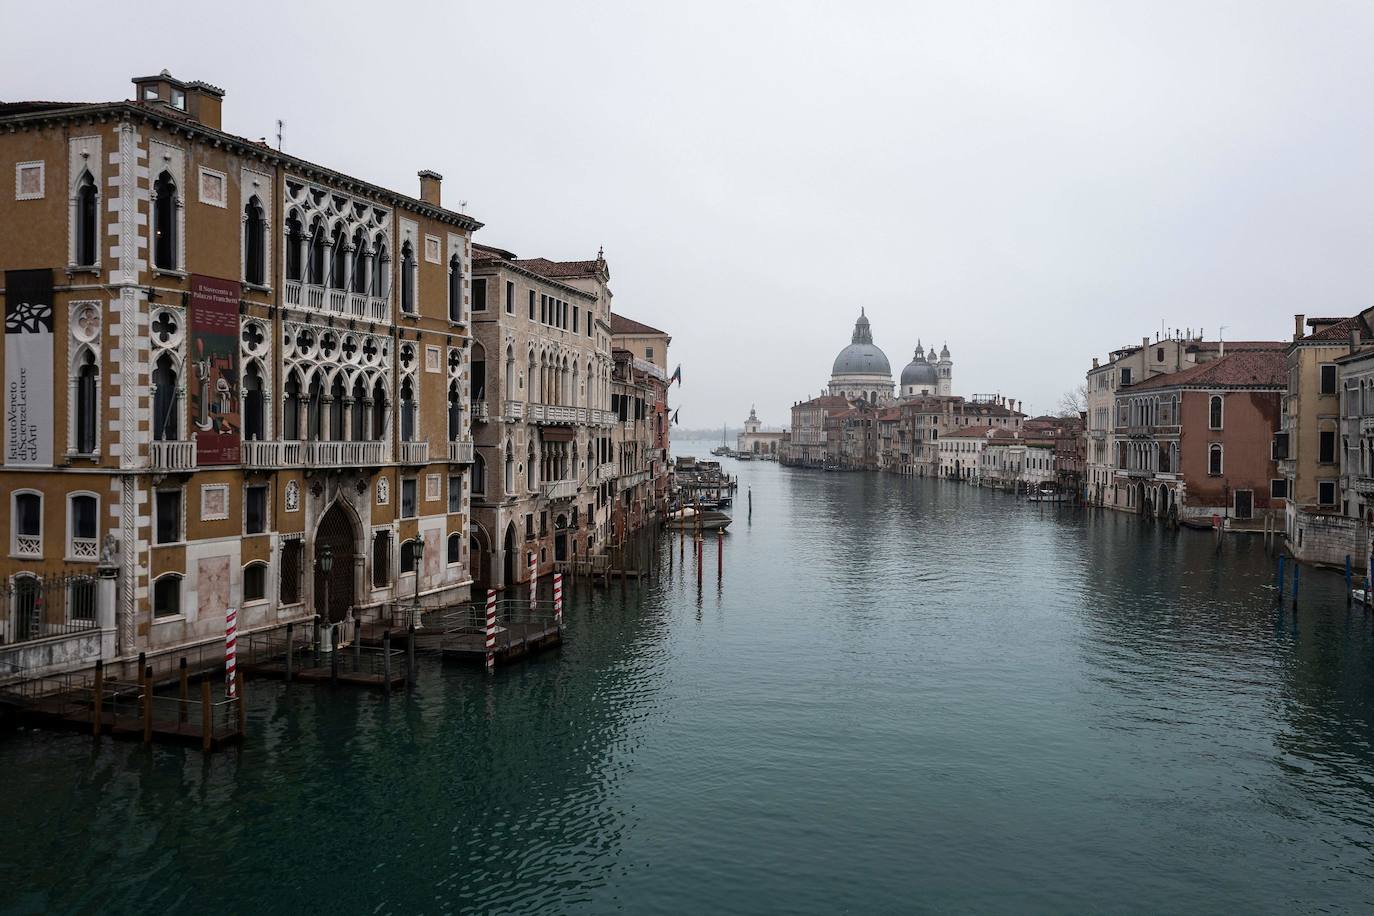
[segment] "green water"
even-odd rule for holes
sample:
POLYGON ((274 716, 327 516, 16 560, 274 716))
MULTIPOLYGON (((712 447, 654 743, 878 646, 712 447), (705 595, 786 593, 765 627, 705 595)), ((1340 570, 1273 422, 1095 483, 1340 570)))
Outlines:
POLYGON ((488 678, 476 670, 424 659, 416 692, 388 697, 343 688, 252 682, 247 744, 219 755, 34 732, 0 735, 0 913, 444 913, 735 913, 1356 911, 1374 908, 1374 626, 1362 610, 1347 611, 1338 575, 1306 571, 1298 612, 1275 606, 1272 563, 1259 540, 1228 540, 1218 557, 1207 535, 1166 531, 1120 515, 1038 507, 955 484, 872 475, 807 473, 760 462, 730 465, 744 483, 718 583, 714 541, 708 542, 701 590, 692 561, 665 550, 660 578, 621 592, 572 588, 564 648, 488 678), (744 518, 745 487, 753 490, 753 523, 744 518))

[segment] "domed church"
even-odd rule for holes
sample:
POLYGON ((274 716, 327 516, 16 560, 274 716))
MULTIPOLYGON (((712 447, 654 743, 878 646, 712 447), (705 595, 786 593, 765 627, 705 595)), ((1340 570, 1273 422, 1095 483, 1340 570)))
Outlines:
POLYGON ((874 344, 869 322, 861 308, 861 314, 855 325, 851 343, 839 352, 834 362, 829 387, 829 394, 854 399, 862 399, 871 405, 891 402, 893 390, 892 374, 889 362, 883 351, 874 344))
POLYGON ((900 396, 904 398, 925 395, 948 396, 952 395, 952 362, 947 345, 942 348, 938 356, 932 347, 928 355, 918 340, 913 359, 903 370, 900 379, 900 396))

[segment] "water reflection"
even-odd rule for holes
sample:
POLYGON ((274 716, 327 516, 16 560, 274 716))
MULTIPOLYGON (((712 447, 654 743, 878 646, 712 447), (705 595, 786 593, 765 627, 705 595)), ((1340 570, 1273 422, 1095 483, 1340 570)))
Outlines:
POLYGON ((1339 576, 1306 572, 1297 611, 1274 601, 1272 561, 1260 540, 1227 539, 1218 555, 1206 534, 1169 531, 1126 516, 1026 504, 1001 494, 938 481, 793 471, 760 461, 738 466, 742 498, 720 557, 708 536, 699 568, 691 539, 664 538, 648 578, 604 589, 568 583, 569 638, 562 650, 488 676, 426 660, 414 695, 382 696, 252 681, 249 744, 219 755, 49 735, 2 736, 0 911, 407 912, 859 912, 929 910, 1255 910, 1368 907, 1374 878, 1374 674, 1371 618, 1346 606, 1339 576))

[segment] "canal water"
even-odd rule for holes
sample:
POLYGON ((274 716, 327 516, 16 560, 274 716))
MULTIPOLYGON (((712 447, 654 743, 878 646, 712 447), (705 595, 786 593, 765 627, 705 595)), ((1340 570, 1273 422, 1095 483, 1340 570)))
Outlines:
POLYGON ((1039 506, 953 483, 865 474, 833 474, 727 461, 742 483, 719 577, 714 539, 707 542, 701 588, 691 558, 665 542, 657 578, 624 591, 572 587, 565 647, 487 678, 476 670, 424 660, 415 693, 389 698, 342 688, 250 681, 249 742, 219 755, 34 732, 0 735, 0 913, 445 913, 883 913, 925 911, 1353 911, 1374 908, 1374 632, 1364 611, 1347 609, 1339 575, 1305 570, 1298 609, 1277 607, 1272 563, 1259 539, 1227 539, 1218 554, 1208 534, 1168 531, 1126 516, 1039 506))

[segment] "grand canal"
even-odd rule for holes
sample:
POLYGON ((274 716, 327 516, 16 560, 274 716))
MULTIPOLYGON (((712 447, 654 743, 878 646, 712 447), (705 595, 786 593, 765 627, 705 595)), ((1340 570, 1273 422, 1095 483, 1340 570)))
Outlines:
POLYGON ((951 483, 859 474, 829 474, 726 461, 743 482, 719 580, 714 542, 708 542, 700 590, 692 560, 665 548, 659 577, 624 592, 573 588, 563 649, 487 678, 477 671, 426 660, 412 696, 251 681, 248 743, 223 755, 30 732, 0 736, 0 912, 103 912, 872 913, 922 911, 1341 911, 1374 907, 1374 628, 1364 611, 1347 609, 1338 575, 1305 571, 1298 610, 1276 606, 1272 562, 1259 539, 1227 539, 1218 555, 1206 534, 1167 531, 1126 516, 1042 507, 951 483))

